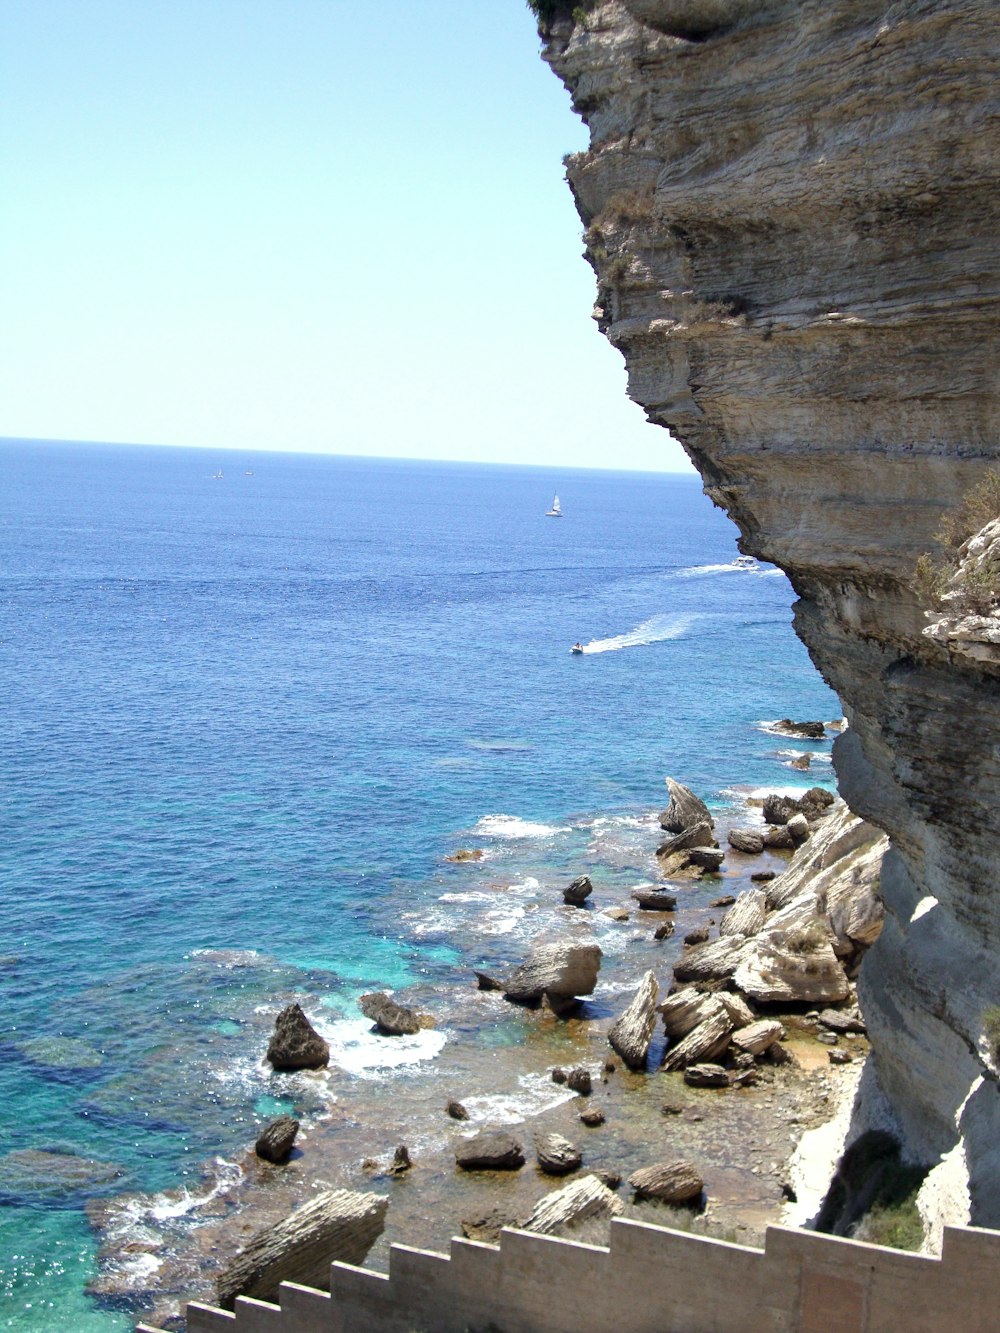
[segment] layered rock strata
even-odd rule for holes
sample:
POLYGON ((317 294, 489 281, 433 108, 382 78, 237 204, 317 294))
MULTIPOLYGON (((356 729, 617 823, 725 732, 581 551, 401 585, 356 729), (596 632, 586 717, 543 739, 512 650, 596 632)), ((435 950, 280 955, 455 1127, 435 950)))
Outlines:
POLYGON ((929 1163, 947 1157, 946 1219, 1000 1225, 1000 1102, 994 1008, 1000 1001, 1000 901, 994 885, 1000 820, 999 655, 961 652, 947 635, 929 636, 912 572, 945 515, 998 457, 996 350, 1000 27, 987 0, 607 0, 582 7, 547 5, 544 53, 590 128, 592 146, 566 163, 598 282, 596 318, 627 363, 630 395, 683 443, 712 497, 737 522, 743 551, 782 566, 798 594, 795 625, 821 672, 841 697, 851 726, 834 747, 841 790, 853 809, 891 833, 882 879, 887 925, 862 970, 861 991, 874 1054, 854 1120, 859 1129, 884 1097, 908 1153, 929 1163))

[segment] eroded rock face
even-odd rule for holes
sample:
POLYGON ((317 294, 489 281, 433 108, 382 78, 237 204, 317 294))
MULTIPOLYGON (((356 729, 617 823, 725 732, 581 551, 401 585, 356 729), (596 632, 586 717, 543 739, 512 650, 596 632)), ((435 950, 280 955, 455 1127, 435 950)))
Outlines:
MULTIPOLYGON (((842 793, 853 809, 893 836, 880 879, 888 920, 861 973, 861 994, 874 1054, 856 1129, 880 1087, 897 1119, 907 1153, 930 1161, 962 1144, 951 1160, 968 1172, 968 1215, 983 1226, 1000 1224, 1000 1106, 983 1015, 1000 994, 1000 899, 994 887, 1000 816, 1000 666, 989 642, 961 652, 950 625, 929 637, 911 574, 944 516, 1000 453, 995 369, 998 207, 996 138, 980 131, 997 118, 999 29, 988 1, 765 0, 603 0, 581 21, 552 23, 544 52, 590 127, 591 147, 567 163, 598 283, 597 314, 601 328, 626 359, 630 395, 683 443, 713 497, 740 526, 743 550, 782 566, 797 591, 796 629, 844 704, 850 725, 833 749, 842 793)), ((946 1220, 965 1221, 958 1203, 946 1220)))

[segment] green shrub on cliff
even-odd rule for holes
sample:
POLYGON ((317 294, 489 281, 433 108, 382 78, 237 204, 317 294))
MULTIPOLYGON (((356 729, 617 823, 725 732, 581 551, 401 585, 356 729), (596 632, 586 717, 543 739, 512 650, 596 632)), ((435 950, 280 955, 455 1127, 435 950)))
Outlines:
POLYGON ((544 37, 553 23, 560 19, 571 18, 578 23, 585 23, 587 12, 593 4, 593 0, 586 0, 581 4, 579 0, 532 0, 527 0, 527 6, 538 22, 540 32, 544 37))
POLYGON ((1000 602, 1000 570, 983 565, 962 565, 960 552, 964 544, 990 522, 1000 518, 1000 469, 994 468, 986 472, 979 482, 967 491, 955 509, 945 517, 934 539, 943 550, 942 554, 925 553, 918 558, 914 568, 913 585, 923 605, 936 611, 946 607, 958 613, 987 614, 996 610, 1000 602))

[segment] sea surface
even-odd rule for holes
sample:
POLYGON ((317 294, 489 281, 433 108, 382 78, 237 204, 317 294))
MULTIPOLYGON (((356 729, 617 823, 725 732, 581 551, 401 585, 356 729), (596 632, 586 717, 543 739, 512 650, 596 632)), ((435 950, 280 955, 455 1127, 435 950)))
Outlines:
POLYGON ((754 789, 831 783, 827 744, 815 743, 810 773, 789 771, 788 758, 808 748, 767 729, 779 717, 834 719, 841 710, 791 631, 792 590, 779 570, 734 568, 736 529, 687 476, 0 441, 0 1237, 0 1328, 110 1333, 134 1322, 126 1301, 86 1293, 99 1271, 87 1204, 123 1193, 169 1191, 162 1208, 183 1211, 184 1185, 196 1190, 205 1162, 228 1163, 278 1110, 316 1111, 261 1063, 260 1019, 299 993, 315 998, 340 1078, 367 1078, 368 1095, 399 1101, 413 1065, 428 1074, 448 1032, 425 1032, 387 1056, 355 1009, 364 989, 449 988, 472 967, 520 957, 538 888, 584 872, 634 884, 671 774, 721 809, 754 789), (443 860, 460 847, 483 851, 480 864, 460 867, 443 860), (565 517, 544 516, 557 490, 565 517), (512 890, 491 897, 484 875, 512 890))

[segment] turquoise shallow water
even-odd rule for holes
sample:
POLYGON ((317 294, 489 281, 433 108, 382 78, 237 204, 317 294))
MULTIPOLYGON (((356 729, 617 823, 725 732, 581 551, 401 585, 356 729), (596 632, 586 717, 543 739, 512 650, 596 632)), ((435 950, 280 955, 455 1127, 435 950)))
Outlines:
POLYGON ((517 919, 461 931, 461 894, 441 923, 442 857, 459 846, 482 846, 513 875, 572 872, 600 832, 611 874, 634 869, 600 821, 642 820, 659 804, 666 772, 720 804, 734 785, 809 784, 830 771, 822 762, 803 780, 782 766, 781 742, 755 724, 784 715, 831 718, 840 710, 790 629, 791 588, 776 570, 734 571, 735 529, 689 478, 266 455, 238 459, 199 451, 0 443, 0 678, 5 682, 0 760, 0 998, 0 1328, 100 1330, 129 1327, 130 1315, 83 1293, 95 1270, 95 1243, 83 1210, 89 1201, 126 1190, 160 1190, 194 1178, 206 1157, 231 1152, 286 1100, 251 1060, 246 1038, 254 1011, 301 991, 320 993, 336 1018, 363 988, 448 983, 476 956, 517 951, 517 919), (566 517, 543 517, 556 488, 566 517))

